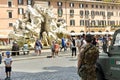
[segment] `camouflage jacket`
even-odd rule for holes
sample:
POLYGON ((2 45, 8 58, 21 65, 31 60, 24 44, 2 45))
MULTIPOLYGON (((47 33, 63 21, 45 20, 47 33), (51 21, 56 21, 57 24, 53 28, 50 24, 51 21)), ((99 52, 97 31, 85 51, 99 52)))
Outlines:
POLYGON ((82 52, 80 57, 82 61, 81 60, 82 65, 90 65, 88 66, 92 65, 91 66, 95 64, 99 55, 99 51, 97 47, 91 44, 87 44, 83 51, 84 52, 82 52), (92 47, 90 49, 89 47, 92 45, 92 47), (89 49, 88 50, 88 48, 89 48, 89 49), (86 50, 87 50, 87 51, 86 52, 86 50))

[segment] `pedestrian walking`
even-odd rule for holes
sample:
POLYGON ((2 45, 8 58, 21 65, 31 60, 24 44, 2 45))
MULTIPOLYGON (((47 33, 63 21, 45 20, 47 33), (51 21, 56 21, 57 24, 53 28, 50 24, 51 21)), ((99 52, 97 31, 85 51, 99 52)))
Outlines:
POLYGON ((96 73, 95 69, 96 71, 96 67, 95 67, 97 59, 99 55, 99 51, 97 47, 91 44, 92 40, 93 39, 91 35, 89 34, 90 35, 86 35, 86 39, 85 39, 87 43, 85 47, 80 53, 78 56, 78 72, 79 76, 83 79, 81 80, 97 80, 96 73))
POLYGON ((96 38, 94 37, 93 36, 92 44, 96 46, 97 44, 96 38))
POLYGON ((80 53, 81 42, 80 38, 81 39, 80 35, 78 36, 77 37, 77 45, 78 53, 80 53))
POLYGON ((86 39, 86 35, 84 33, 81 37, 80 42, 81 40, 80 49, 81 49, 85 47, 87 43, 86 42, 85 37, 86 39))
POLYGON ((66 51, 66 42, 64 38, 62 38, 61 41, 61 45, 60 52, 64 47, 64 51, 66 51))
POLYGON ((103 52, 105 52, 106 54, 107 50, 108 42, 106 38, 104 36, 103 38, 103 46, 102 44, 103 52))
POLYGON ((10 80, 11 75, 12 63, 12 57, 10 56, 10 52, 8 50, 6 53, 6 57, 4 59, 5 68, 6 76, 5 80, 10 80))
POLYGON ((76 41, 73 37, 72 40, 71 44, 72 52, 72 56, 76 56, 76 41))
POLYGON ((55 41, 53 40, 51 44, 51 48, 52 56, 54 59, 55 53, 55 41))
POLYGON ((38 38, 35 43, 34 49, 35 47, 35 53, 38 55, 42 54, 41 53, 42 45, 41 40, 40 42, 38 38))
POLYGON ((80 55, 81 50, 85 48, 86 44, 87 44, 85 38, 87 37, 85 36, 87 35, 83 34, 80 39, 79 46, 79 50, 78 48, 79 52, 80 55))

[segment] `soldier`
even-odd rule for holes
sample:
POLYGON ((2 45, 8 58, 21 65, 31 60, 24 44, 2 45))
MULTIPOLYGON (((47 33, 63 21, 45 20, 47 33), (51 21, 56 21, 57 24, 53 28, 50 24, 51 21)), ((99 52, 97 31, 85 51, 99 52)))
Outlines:
POLYGON ((93 37, 92 39, 92 35, 88 34, 87 36, 86 34, 86 39, 85 39, 87 43, 85 47, 80 53, 78 56, 78 75, 80 71, 80 76, 82 79, 83 80, 97 80, 96 73, 95 68, 96 70, 95 66, 97 59, 99 55, 99 50, 98 50, 96 46, 95 48, 95 46, 91 44, 93 37))

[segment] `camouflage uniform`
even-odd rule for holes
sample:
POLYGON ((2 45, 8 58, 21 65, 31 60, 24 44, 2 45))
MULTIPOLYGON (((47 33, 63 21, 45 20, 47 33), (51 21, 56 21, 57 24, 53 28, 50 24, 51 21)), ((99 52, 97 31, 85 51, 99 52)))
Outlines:
POLYGON ((99 56, 99 50, 97 49, 98 48, 92 45, 92 47, 91 48, 89 48, 90 47, 90 44, 87 44, 82 53, 82 51, 80 57, 82 60, 81 62, 82 62, 82 65, 84 69, 83 69, 83 71, 81 72, 81 78, 82 78, 82 80, 97 80, 96 73, 95 69, 97 69, 95 68, 95 64, 98 57, 99 56), (88 49, 89 50, 84 53, 84 51, 88 49), (89 48, 89 49, 88 48, 89 48))

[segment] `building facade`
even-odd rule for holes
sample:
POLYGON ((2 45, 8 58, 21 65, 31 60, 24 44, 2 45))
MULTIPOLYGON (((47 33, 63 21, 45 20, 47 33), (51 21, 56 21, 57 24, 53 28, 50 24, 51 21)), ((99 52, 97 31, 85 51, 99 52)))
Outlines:
POLYGON ((55 14, 57 19, 64 19, 66 21, 67 25, 67 30, 70 31, 78 32, 85 31, 85 32, 90 31, 111 31, 115 29, 113 28, 118 28, 119 25, 120 27, 120 7, 119 3, 114 3, 99 1, 95 1, 91 0, 93 1, 87 0, 88 1, 82 0, 49 0, 48 3, 48 5, 53 7, 54 11, 55 14))
POLYGON ((0 3, 0 12, 1 10, 0 17, 0 42, 2 40, 7 41, 9 32, 13 30, 13 25, 18 18, 22 17, 26 9, 27 5, 31 5, 31 3, 32 5, 31 0, 23 0, 25 1, 21 0, 1 0, 0 3))
POLYGON ((70 32, 74 31, 74 32, 78 33, 83 31, 87 32, 92 31, 111 31, 116 29, 119 28, 120 24, 120 4, 118 3, 105 2, 101 1, 89 0, 1 0, 0 3, 0 12, 1 10, 0 17, 0 39, 6 38, 9 36, 5 36, 12 30, 13 30, 13 23, 18 19, 23 16, 23 15, 26 11, 27 5, 32 5, 36 4, 45 5, 49 7, 52 7, 56 18, 59 21, 64 20, 67 24, 67 25, 66 29, 70 32), (45 2, 48 4, 43 4, 45 2))

